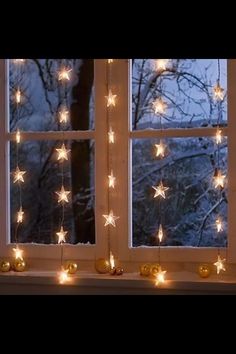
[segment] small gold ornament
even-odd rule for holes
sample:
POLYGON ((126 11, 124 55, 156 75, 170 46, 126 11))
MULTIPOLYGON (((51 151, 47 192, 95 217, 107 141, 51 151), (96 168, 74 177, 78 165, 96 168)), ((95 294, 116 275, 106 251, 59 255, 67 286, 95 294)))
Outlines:
POLYGON ((75 274, 77 271, 78 267, 77 263, 72 261, 68 261, 67 263, 66 261, 65 270, 66 270, 68 274, 75 274))
POLYGON ((98 273, 103 274, 109 273, 110 269, 110 266, 109 261, 103 258, 100 258, 95 261, 95 268, 98 273))
POLYGON ((151 265, 152 264, 147 263, 140 266, 140 275, 144 276, 148 276, 150 275, 151 265))
POLYGON ((199 273, 200 277, 205 278, 209 277, 211 272, 210 266, 207 264, 201 264, 198 268, 198 275, 199 273))
POLYGON ((116 275, 119 275, 117 276, 123 275, 124 271, 125 270, 121 267, 117 267, 116 270, 116 275))
POLYGON ((155 276, 156 276, 159 271, 160 267, 160 265, 158 264, 152 264, 150 268, 150 275, 155 276))
POLYGON ((0 271, 3 272, 9 272, 11 268, 11 265, 9 261, 3 260, 1 261, 0 262, 0 271))
POLYGON ((26 264, 24 260, 20 259, 15 259, 13 265, 13 269, 17 272, 23 272, 25 270, 26 266, 26 264))

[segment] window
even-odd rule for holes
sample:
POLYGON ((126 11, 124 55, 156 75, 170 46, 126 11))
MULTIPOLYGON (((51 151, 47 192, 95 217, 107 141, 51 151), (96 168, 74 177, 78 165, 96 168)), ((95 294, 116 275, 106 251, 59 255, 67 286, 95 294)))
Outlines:
POLYGON ((79 205, 75 197, 70 200, 71 205, 66 210, 65 219, 70 230, 70 243, 65 246, 65 258, 88 260, 107 256, 109 239, 114 256, 122 261, 135 262, 156 261, 158 251, 156 237, 161 215, 165 237, 162 247, 163 261, 198 262, 215 260, 218 248, 228 251, 228 261, 235 261, 234 253, 236 222, 233 211, 236 207, 236 165, 233 154, 236 150, 235 127, 236 106, 235 102, 236 92, 234 78, 236 74, 236 60, 220 60, 220 83, 227 93, 219 107, 212 99, 212 89, 218 77, 217 60, 170 60, 168 70, 157 77, 157 72, 153 66, 153 60, 143 59, 116 59, 112 65, 112 92, 117 95, 117 104, 110 117, 113 129, 116 133, 116 143, 108 148, 107 139, 108 126, 106 114, 107 78, 106 60, 94 60, 94 72, 92 63, 89 70, 91 77, 89 93, 86 97, 87 118, 73 121, 63 131, 58 124, 57 115, 64 104, 65 92, 57 87, 54 74, 62 64, 73 69, 72 87, 67 87, 67 104, 71 107, 76 106, 71 113, 76 117, 84 116, 82 112, 84 102, 83 89, 80 93, 80 105, 75 104, 75 88, 84 78, 85 88, 88 77, 83 77, 83 59, 65 61, 29 60, 25 69, 28 73, 22 80, 20 68, 17 74, 11 73, 12 62, 4 60, 0 60, 0 113, 5 119, 0 119, 0 157, 4 167, 1 172, 0 191, 2 196, 0 220, 4 231, 0 239, 1 254, 9 254, 14 240, 14 215, 17 208, 15 193, 17 193, 9 177, 16 164, 15 138, 16 132, 14 104, 11 99, 19 81, 24 88, 23 97, 28 100, 20 112, 20 127, 22 131, 21 162, 30 173, 23 194, 26 205, 26 224, 19 235, 30 258, 59 258, 60 251, 53 237, 58 220, 54 193, 60 185, 60 167, 53 152, 63 141, 72 152, 78 148, 80 153, 71 155, 65 171, 65 183, 72 189, 77 177, 73 177, 72 165, 81 178, 73 196, 79 195, 79 205), (227 176, 227 183, 220 197, 211 182, 219 156, 221 171, 227 176), (154 196, 155 188, 161 179, 167 188, 165 202, 161 207, 154 196), (104 227, 104 216, 110 208, 119 217, 115 227, 104 227), (159 115, 154 113, 152 102, 161 97, 167 106, 161 120, 159 115), (109 172, 108 162, 110 158, 116 178, 116 188, 109 193, 107 179, 109 172), (223 139, 218 156, 215 141, 219 108, 221 113, 220 127, 223 139), (167 146, 165 158, 161 159, 156 156, 155 144, 160 144, 160 139, 167 146), (223 218, 224 230, 215 238, 215 218, 219 215, 223 218), (42 180, 41 171, 51 151, 51 158, 42 180), (79 215, 80 232, 76 231, 75 215, 79 215), (84 160, 80 154, 85 150, 84 160), (83 229, 83 222, 89 226, 83 229))

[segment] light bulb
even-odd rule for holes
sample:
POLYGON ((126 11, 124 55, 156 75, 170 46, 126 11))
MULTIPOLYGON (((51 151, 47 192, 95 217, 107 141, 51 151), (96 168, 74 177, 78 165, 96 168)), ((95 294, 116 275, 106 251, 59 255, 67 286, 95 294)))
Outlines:
POLYGON ((116 99, 117 95, 113 95, 111 90, 109 90, 108 96, 105 96, 107 100, 107 107, 113 106, 114 108, 116 105, 116 99))
POLYGON ((217 260, 214 264, 215 265, 217 270, 217 274, 221 273, 219 272, 222 271, 226 271, 224 263, 225 263, 226 259, 223 259, 219 256, 221 255, 218 255, 217 260))
POLYGON ((66 191, 64 188, 64 186, 62 186, 60 191, 56 192, 56 193, 58 196, 58 203, 69 203, 69 201, 68 197, 70 193, 70 191, 66 191))
POLYGON ((109 225, 113 225, 111 226, 116 227, 116 220, 120 218, 116 216, 114 216, 112 209, 108 215, 103 215, 103 216, 106 220, 104 227, 105 225, 105 227, 109 225))
POLYGON ((162 184, 162 180, 159 185, 160 186, 152 186, 152 187, 155 191, 154 199, 155 198, 159 196, 160 196, 165 199, 166 197, 165 193, 168 189, 169 191, 169 187, 164 187, 163 182, 162 184))
POLYGON ((111 170, 111 174, 108 176, 109 184, 109 188, 113 188, 114 190, 115 186, 116 177, 114 177, 113 172, 113 170, 111 170))
POLYGON ((161 99, 163 98, 158 98, 153 102, 152 103, 152 104, 154 111, 155 114, 163 115, 166 111, 167 107, 167 104, 161 99))
POLYGON ((161 267, 159 267, 158 271, 155 276, 156 277, 155 281, 155 285, 158 286, 161 284, 163 284, 165 281, 165 277, 166 271, 162 271, 161 267))

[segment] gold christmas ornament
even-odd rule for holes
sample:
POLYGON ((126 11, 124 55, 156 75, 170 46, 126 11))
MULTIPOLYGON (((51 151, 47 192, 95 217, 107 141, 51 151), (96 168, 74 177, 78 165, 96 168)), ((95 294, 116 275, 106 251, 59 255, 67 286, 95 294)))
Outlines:
POLYGON ((150 275, 155 276, 157 276, 155 275, 159 272, 160 266, 159 264, 152 264, 150 268, 150 275))
POLYGON ((13 267, 14 271, 19 272, 23 272, 25 270, 26 266, 26 264, 24 260, 20 259, 15 259, 13 265, 13 267))
POLYGON ((1 261, 0 262, 0 271, 3 272, 9 272, 11 268, 11 265, 9 261, 3 260, 1 261))
POLYGON ((75 274, 77 271, 78 267, 77 263, 72 261, 68 261, 67 263, 66 261, 65 269, 68 273, 69 274, 75 274))
POLYGON ((198 268, 198 275, 199 273, 200 277, 205 278, 209 277, 211 272, 210 266, 207 264, 201 264, 198 268))
POLYGON ((152 265, 147 263, 140 266, 140 275, 145 276, 149 276, 150 274, 151 266, 152 265))
POLYGON ((117 276, 122 275, 123 275, 124 271, 124 269, 120 267, 117 267, 116 270, 116 275, 119 275, 117 276))
POLYGON ((109 273, 110 269, 110 266, 109 261, 103 258, 100 258, 95 261, 95 268, 98 273, 103 274, 109 273))

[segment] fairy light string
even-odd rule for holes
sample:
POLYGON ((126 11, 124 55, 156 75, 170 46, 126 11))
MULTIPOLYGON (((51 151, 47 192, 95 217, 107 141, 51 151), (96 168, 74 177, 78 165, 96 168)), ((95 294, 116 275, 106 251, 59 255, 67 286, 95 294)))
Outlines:
POLYGON ((57 238, 57 242, 60 246, 60 271, 58 276, 60 285, 61 284, 67 283, 70 279, 68 274, 68 270, 64 268, 63 264, 64 258, 64 244, 67 242, 68 232, 65 228, 65 208, 69 201, 70 196, 71 192, 65 188, 65 172, 64 168, 65 163, 69 160, 69 154, 71 150, 67 149, 64 137, 64 127, 67 122, 68 124, 69 115, 69 111, 67 103, 68 93, 68 85, 71 79, 71 75, 72 69, 65 64, 62 63, 62 65, 58 72, 58 82, 62 89, 62 102, 61 109, 59 112, 58 122, 59 130, 63 133, 63 138, 60 147, 56 149, 58 163, 61 165, 61 186, 60 190, 56 191, 57 199, 58 204, 61 206, 61 216, 59 224, 59 228, 56 234, 57 238))
POLYGON ((22 185, 25 181, 25 177, 26 171, 20 169, 20 162, 19 160, 21 139, 20 122, 20 108, 23 103, 23 96, 22 89, 20 84, 22 75, 23 75, 22 66, 24 66, 26 61, 25 59, 13 59, 13 63, 15 67, 16 86, 14 89, 14 95, 13 99, 15 104, 16 120, 16 131, 15 135, 16 153, 16 167, 13 173, 13 184, 16 184, 18 188, 18 207, 16 215, 16 221, 14 237, 15 247, 13 248, 14 256, 15 260, 23 261, 23 250, 19 246, 19 228, 22 223, 23 225, 24 217, 24 212, 22 200, 22 185))
MULTIPOLYGON (((222 105, 224 97, 224 90, 220 85, 221 80, 220 61, 218 58, 217 62, 218 74, 217 82, 213 89, 214 97, 215 102, 216 100, 217 108, 217 115, 218 113, 217 121, 217 125, 215 138, 216 150, 216 156, 217 166, 216 166, 213 178, 214 180, 214 186, 217 191, 217 197, 219 205, 222 197, 222 191, 224 190, 225 182, 226 177, 221 170, 220 165, 220 146, 222 143, 222 132, 221 128, 222 122, 222 105)), ((217 256, 217 261, 213 264, 215 265, 217 274, 219 275, 221 271, 226 271, 225 265, 226 259, 222 258, 220 252, 220 247, 218 247, 217 256)), ((219 234, 224 230, 223 225, 222 216, 218 215, 215 221, 215 226, 217 234, 219 234)))
POLYGON ((106 89, 107 95, 105 96, 106 100, 106 119, 108 132, 107 141, 107 162, 108 174, 107 181, 108 187, 107 200, 108 214, 103 215, 105 222, 104 226, 108 227, 107 234, 107 244, 108 258, 110 261, 110 265, 111 269, 114 268, 114 257, 111 251, 111 244, 110 227, 116 227, 116 222, 120 217, 116 216, 111 208, 110 201, 112 191, 115 189, 116 183, 116 178, 114 169, 112 168, 111 149, 113 144, 115 144, 115 140, 116 136, 112 126, 112 110, 115 109, 117 101, 117 95, 113 92, 112 83, 112 67, 114 64, 114 59, 106 59, 106 89))

